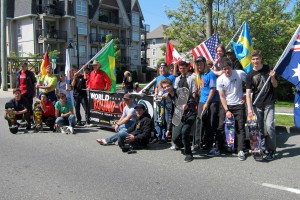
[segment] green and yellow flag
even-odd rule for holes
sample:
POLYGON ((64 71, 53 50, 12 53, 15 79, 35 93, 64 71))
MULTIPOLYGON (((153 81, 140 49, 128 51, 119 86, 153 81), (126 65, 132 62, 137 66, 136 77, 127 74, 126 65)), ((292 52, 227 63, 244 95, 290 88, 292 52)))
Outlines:
POLYGON ((112 86, 111 87, 110 92, 116 92, 116 74, 115 61, 115 57, 114 42, 111 40, 107 45, 100 50, 100 54, 97 56, 95 60, 99 61, 101 64, 102 65, 101 70, 102 70, 108 75, 112 82, 112 86))

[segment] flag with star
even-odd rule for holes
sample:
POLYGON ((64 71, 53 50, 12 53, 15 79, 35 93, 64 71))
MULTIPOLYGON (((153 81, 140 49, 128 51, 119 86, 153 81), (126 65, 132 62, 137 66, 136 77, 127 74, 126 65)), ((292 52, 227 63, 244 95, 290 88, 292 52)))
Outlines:
POLYGON ((300 128, 300 88, 298 88, 295 92, 295 97, 294 112, 294 122, 296 127, 299 128, 300 128))
POLYGON ((110 92, 116 92, 116 78, 115 59, 115 47, 113 40, 112 40, 104 46, 100 51, 101 53, 94 59, 100 62, 102 66, 101 69, 103 71, 108 75, 112 82, 112 86, 111 87, 110 92))
POLYGON ((300 24, 297 29, 281 57, 280 58, 278 62, 279 64, 276 70, 276 73, 284 78, 293 84, 297 87, 300 87, 300 24))

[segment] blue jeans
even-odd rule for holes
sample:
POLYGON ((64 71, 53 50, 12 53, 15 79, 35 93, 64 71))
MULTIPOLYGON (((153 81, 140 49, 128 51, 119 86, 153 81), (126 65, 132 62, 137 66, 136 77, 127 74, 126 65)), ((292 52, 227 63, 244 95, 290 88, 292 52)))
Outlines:
POLYGON ((112 144, 116 141, 117 141, 120 134, 126 132, 127 132, 127 128, 126 128, 125 124, 124 124, 120 125, 120 126, 118 130, 118 132, 117 132, 113 135, 112 136, 105 139, 107 143, 108 144, 112 144))
POLYGON ((75 127, 75 116, 76 115, 72 114, 67 117, 58 117, 55 121, 56 124, 60 126, 58 127, 64 127, 62 126, 66 125, 70 126, 75 127))
POLYGON ((265 106, 253 106, 254 113, 257 115, 258 123, 259 127, 259 131, 262 137, 263 140, 265 136, 265 146, 268 151, 276 151, 276 136, 274 118, 275 109, 274 105, 267 105, 265 106), (266 133, 265 131, 266 129, 266 133))
MULTIPOLYGON (((169 120, 169 115, 168 110, 167 110, 165 105, 163 105, 165 109, 164 110, 164 118, 165 122, 163 127, 159 126, 159 123, 155 122, 155 126, 156 134, 157 138, 164 140, 166 139, 166 135, 165 135, 168 124, 167 124, 169 120)), ((158 118, 158 116, 155 117, 158 118)), ((164 101, 163 102, 164 104, 164 101)))

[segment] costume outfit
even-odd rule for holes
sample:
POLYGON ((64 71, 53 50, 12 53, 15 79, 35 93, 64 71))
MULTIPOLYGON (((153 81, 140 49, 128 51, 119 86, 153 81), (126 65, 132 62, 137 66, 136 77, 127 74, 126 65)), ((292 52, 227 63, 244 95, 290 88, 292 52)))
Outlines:
POLYGON ((252 70, 247 74, 246 83, 246 89, 250 89, 253 93, 252 99, 253 103, 256 99, 257 103, 253 106, 253 112, 257 115, 260 133, 262 137, 262 140, 266 139, 265 144, 266 149, 270 152, 271 151, 274 153, 276 150, 276 136, 274 120, 275 107, 274 106, 275 101, 274 92, 274 88, 270 80, 261 95, 258 99, 257 98, 258 95, 266 81, 269 76, 270 69, 268 65, 263 65, 262 69, 258 71, 252 70))
POLYGON ((112 82, 108 76, 105 72, 99 69, 98 70, 94 70, 90 72, 89 77, 86 83, 87 83, 87 85, 88 89, 95 90, 102 90, 109 91, 112 85, 112 82))
MULTIPOLYGON (((246 78, 246 73, 241 70, 232 70, 232 74, 229 78, 224 74, 218 77, 217 82, 217 89, 218 91, 222 90, 224 92, 227 105, 229 111, 233 114, 235 121, 237 140, 238 138, 238 152, 243 151, 243 146, 245 135, 245 109, 243 97, 243 82, 246 78)), ((224 141, 224 129, 226 112, 221 103, 219 109, 219 123, 217 131, 217 139, 216 137, 217 148, 220 148, 224 141)))

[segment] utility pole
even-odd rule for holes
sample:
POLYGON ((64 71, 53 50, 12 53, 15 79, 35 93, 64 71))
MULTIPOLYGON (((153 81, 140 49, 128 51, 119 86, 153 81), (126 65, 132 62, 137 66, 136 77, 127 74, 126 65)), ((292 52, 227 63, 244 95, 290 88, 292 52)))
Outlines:
POLYGON ((7 58, 6 39, 6 25, 7 7, 7 0, 1 0, 1 68, 2 74, 1 72, 2 80, 2 87, 3 91, 7 91, 7 67, 8 69, 7 62, 7 58))

